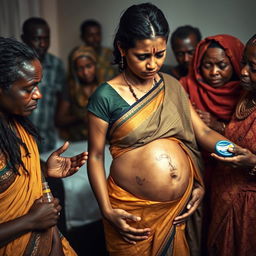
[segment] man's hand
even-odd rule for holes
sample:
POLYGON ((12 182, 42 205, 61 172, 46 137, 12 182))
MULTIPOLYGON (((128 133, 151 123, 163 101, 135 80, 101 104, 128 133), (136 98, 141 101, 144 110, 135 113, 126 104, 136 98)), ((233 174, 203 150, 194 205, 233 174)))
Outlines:
POLYGON ((84 164, 88 158, 88 152, 82 152, 82 153, 72 157, 64 157, 60 156, 61 154, 67 150, 69 146, 69 142, 65 142, 62 147, 61 147, 51 154, 48 159, 46 164, 47 166, 47 174, 49 177, 60 178, 64 178, 72 175, 78 171, 80 167, 84 164))

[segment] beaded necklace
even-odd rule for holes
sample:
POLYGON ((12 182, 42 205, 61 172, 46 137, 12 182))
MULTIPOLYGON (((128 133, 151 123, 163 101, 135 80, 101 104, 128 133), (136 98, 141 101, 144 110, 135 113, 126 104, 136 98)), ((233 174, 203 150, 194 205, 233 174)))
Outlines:
POLYGON ((125 72, 122 73, 123 77, 123 78, 125 82, 128 86, 129 89, 131 93, 137 102, 139 99, 136 94, 133 88, 134 87, 139 91, 146 94, 146 93, 150 90, 155 86, 156 82, 155 78, 154 77, 154 81, 151 88, 150 89, 146 91, 144 91, 133 85, 129 83, 125 74, 125 72))
POLYGON ((241 120, 246 118, 247 117, 253 112, 256 110, 256 100, 254 95, 250 93, 246 93, 242 98, 240 102, 239 101, 238 106, 235 113, 236 113, 236 115, 237 119, 241 120))

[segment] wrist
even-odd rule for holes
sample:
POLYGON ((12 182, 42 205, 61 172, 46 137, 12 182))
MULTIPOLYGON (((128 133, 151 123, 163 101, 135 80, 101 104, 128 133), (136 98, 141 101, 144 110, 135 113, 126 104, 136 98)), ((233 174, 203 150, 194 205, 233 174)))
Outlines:
POLYGON ((35 230, 35 223, 33 217, 30 213, 27 213, 27 214, 21 217, 21 219, 22 217, 25 224, 24 226, 26 227, 26 232, 31 232, 35 230))
POLYGON ((110 206, 110 208, 105 209, 101 211, 103 218, 108 219, 110 219, 111 214, 112 216, 113 210, 110 206))

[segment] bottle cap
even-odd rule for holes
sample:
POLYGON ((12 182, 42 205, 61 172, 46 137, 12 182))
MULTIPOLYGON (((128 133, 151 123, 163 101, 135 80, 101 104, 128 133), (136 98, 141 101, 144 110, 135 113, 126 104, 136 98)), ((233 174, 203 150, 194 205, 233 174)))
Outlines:
POLYGON ((229 157, 234 156, 234 153, 228 151, 229 148, 233 148, 234 146, 234 144, 228 141, 222 140, 220 141, 218 141, 215 146, 215 151, 217 155, 225 157, 229 157))

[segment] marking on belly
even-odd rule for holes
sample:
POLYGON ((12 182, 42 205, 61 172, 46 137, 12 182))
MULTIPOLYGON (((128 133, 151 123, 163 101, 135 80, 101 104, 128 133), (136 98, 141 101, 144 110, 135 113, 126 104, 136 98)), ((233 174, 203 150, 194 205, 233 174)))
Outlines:
POLYGON ((176 170, 177 170, 176 166, 172 163, 172 159, 171 158, 168 154, 164 153, 156 157, 156 160, 160 161, 165 160, 167 161, 170 168, 170 176, 173 178, 177 178, 177 175, 176 170))
POLYGON ((146 180, 145 178, 142 178, 138 176, 136 176, 136 183, 141 186, 143 185, 146 180))

